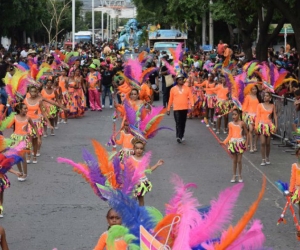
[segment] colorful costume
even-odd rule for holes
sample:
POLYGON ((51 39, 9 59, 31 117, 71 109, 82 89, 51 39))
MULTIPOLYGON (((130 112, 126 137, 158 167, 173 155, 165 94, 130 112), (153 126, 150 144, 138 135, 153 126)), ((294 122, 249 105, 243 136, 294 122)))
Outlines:
POLYGON ((62 99, 62 104, 65 105, 67 104, 67 91, 68 93, 66 86, 66 78, 68 77, 60 76, 59 79, 59 87, 60 87, 62 92, 62 96, 58 97, 60 98, 61 101, 62 99))
POLYGON ((114 246, 112 248, 107 246, 108 245, 107 243, 108 235, 108 231, 105 231, 100 237, 97 244, 94 249, 95 250, 105 250, 103 249, 110 250, 128 250, 126 242, 121 238, 122 239, 115 239, 114 242, 114 246))
POLYGON ((297 163, 293 163, 295 164, 292 164, 291 173, 290 181, 289 190, 291 193, 294 193, 292 197, 292 202, 295 203, 299 203, 300 201, 299 197, 300 193, 299 194, 300 186, 300 168, 297 163))
POLYGON ((80 117, 84 115, 85 110, 85 106, 84 99, 82 99, 81 90, 79 90, 75 89, 76 83, 74 79, 69 79, 68 88, 67 103, 67 107, 69 110, 68 117, 72 118, 76 117, 80 117))
POLYGON ((228 114, 231 108, 231 103, 228 99, 228 97, 229 89, 221 84, 218 84, 215 88, 211 89, 217 96, 217 100, 215 108, 215 111, 216 115, 223 115, 228 114))
POLYGON ((18 144, 23 141, 26 143, 26 149, 31 149, 32 146, 28 132, 28 124, 29 126, 28 119, 27 119, 23 121, 18 120, 16 115, 15 114, 13 123, 14 125, 14 131, 11 135, 10 137, 13 141, 12 145, 10 146, 14 146, 18 144))
POLYGON ((257 109, 259 102, 257 98, 252 96, 248 94, 245 98, 242 107, 243 112, 244 112, 243 116, 243 120, 249 128, 249 125, 253 125, 255 124, 255 120, 257 109))
POLYGON ((228 125, 229 131, 229 133, 227 137, 224 141, 225 144, 229 143, 228 144, 228 150, 233 154, 239 153, 242 154, 246 149, 245 140, 242 135, 242 127, 238 124, 234 124, 234 122, 230 122, 228 125))
POLYGON ((101 79, 101 75, 99 72, 95 72, 91 73, 92 72, 88 73, 86 80, 88 84, 88 91, 90 107, 92 111, 95 110, 99 111, 103 109, 101 107, 100 104, 100 96, 99 92, 97 88, 97 82, 101 79))
POLYGON ((120 150, 119 155, 121 160, 125 157, 123 156, 129 157, 133 152, 133 147, 132 140, 134 137, 133 135, 122 130, 120 133, 120 139, 115 142, 116 144, 121 145, 122 145, 122 149, 120 150))
MULTIPOLYGON (((55 118, 56 114, 57 114, 58 110, 56 106, 46 102, 43 104, 45 108, 45 112, 46 112, 48 118, 55 118)), ((45 89, 44 88, 41 92, 42 97, 45 99, 54 101, 56 96, 55 95, 55 91, 54 91, 50 94, 47 93, 45 89)))
MULTIPOLYGON (((28 109, 28 111, 27 116, 31 118, 33 122, 36 126, 37 128, 37 132, 40 136, 43 135, 43 117, 40 108, 40 104, 39 100, 36 104, 33 105, 29 104, 27 97, 26 97, 24 101, 28 109)), ((28 125, 28 134, 32 137, 37 137, 37 135, 35 131, 31 125, 29 123, 28 125)))
MULTIPOLYGON (((145 196, 146 193, 151 191, 152 189, 152 183, 150 182, 145 174, 143 174, 143 175, 140 179, 138 184, 137 184, 133 194, 136 198, 137 197, 145 196)), ((141 159, 139 160, 137 159, 133 156, 132 156, 127 159, 128 163, 133 165, 135 168, 136 169, 140 168, 140 165, 143 164, 143 160, 141 159)), ((142 166, 146 168, 149 166, 142 166)))
POLYGON ((208 107, 206 108, 213 109, 215 107, 217 99, 216 100, 216 95, 213 90, 210 89, 214 88, 216 84, 213 82, 214 83, 209 83, 209 81, 207 80, 205 81, 198 86, 201 87, 205 87, 205 101, 203 103, 203 107, 208 107))
POLYGON ((4 190, 10 187, 10 182, 6 174, 0 174, 0 193, 4 192, 4 190))
POLYGON ((271 110, 269 110, 265 109, 264 104, 262 103, 257 106, 257 115, 255 123, 255 127, 258 133, 258 134, 266 136, 271 136, 271 134, 275 133, 276 129, 275 125, 272 122, 270 118, 270 116, 273 112, 273 106, 271 110))

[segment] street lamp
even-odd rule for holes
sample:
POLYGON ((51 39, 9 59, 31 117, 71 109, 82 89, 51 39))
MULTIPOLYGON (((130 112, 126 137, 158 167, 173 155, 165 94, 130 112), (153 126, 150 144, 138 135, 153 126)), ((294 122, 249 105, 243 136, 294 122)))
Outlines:
POLYGON ((94 20, 95 22, 94 11, 94 0, 92 0, 92 44, 96 43, 95 42, 94 29, 95 31, 95 25, 94 20))
POLYGON ((75 6, 76 8, 75 4, 75 0, 72 0, 72 50, 74 50, 75 46, 75 6))

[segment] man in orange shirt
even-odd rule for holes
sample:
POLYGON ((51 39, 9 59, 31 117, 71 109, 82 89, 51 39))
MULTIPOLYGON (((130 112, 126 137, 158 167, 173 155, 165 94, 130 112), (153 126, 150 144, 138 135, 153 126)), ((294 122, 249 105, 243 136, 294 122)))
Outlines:
POLYGON ((183 140, 184 142, 184 135, 187 116, 189 104, 190 103, 192 108, 191 112, 193 112, 194 106, 194 102, 191 90, 190 88, 184 85, 184 76, 180 73, 176 78, 177 85, 171 88, 169 101, 168 104, 167 113, 169 116, 171 106, 173 106, 174 115, 176 126, 176 134, 177 142, 181 144, 183 140))
POLYGON ((217 48, 217 53, 219 57, 222 57, 224 53, 225 50, 224 45, 222 40, 220 40, 218 45, 217 48))

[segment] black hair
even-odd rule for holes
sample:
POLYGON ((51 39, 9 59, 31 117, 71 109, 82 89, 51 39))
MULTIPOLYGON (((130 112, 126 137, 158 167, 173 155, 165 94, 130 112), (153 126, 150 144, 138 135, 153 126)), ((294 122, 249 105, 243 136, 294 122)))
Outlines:
POLYGON ((265 91, 263 95, 263 97, 266 93, 267 94, 271 97, 270 104, 271 104, 275 103, 273 102, 272 93, 268 91, 265 91))
POLYGON ((241 110, 237 109, 239 108, 235 108, 231 111, 234 112, 234 111, 237 112, 237 113, 239 117, 241 121, 242 119, 242 114, 241 110))
POLYGON ((23 106, 26 106, 26 104, 22 102, 21 102, 17 103, 17 105, 15 106, 15 110, 17 114, 20 114, 21 110, 22 110, 23 106))
POLYGON ((257 85, 254 85, 254 87, 255 87, 257 91, 256 96, 260 104, 261 102, 262 104, 262 100, 260 91, 257 85))
POLYGON ((295 96, 300 96, 300 89, 297 89, 294 93, 295 96))

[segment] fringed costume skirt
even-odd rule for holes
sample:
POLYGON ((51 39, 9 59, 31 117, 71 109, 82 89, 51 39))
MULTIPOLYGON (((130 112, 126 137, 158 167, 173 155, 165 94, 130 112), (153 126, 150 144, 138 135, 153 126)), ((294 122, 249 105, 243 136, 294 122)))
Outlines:
POLYGON ((245 141, 244 138, 232 139, 234 138, 230 139, 229 143, 228 144, 228 149, 231 154, 240 154, 244 153, 244 152, 246 149, 245 141))
POLYGON ((265 123, 259 123, 257 129, 257 131, 259 135, 270 136, 275 133, 276 129, 275 125, 273 123, 269 124, 265 123))

